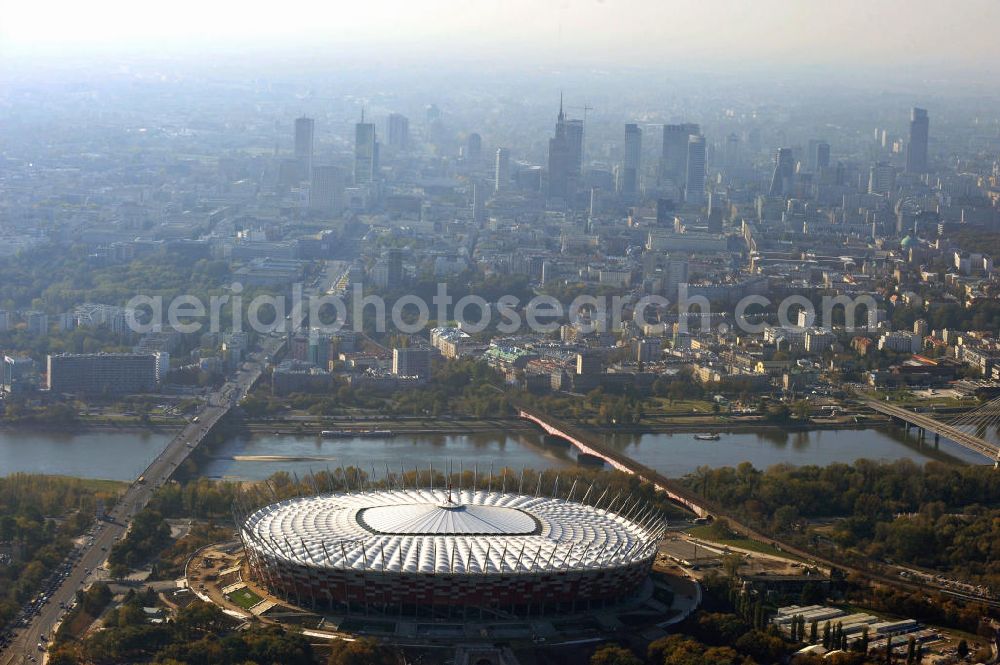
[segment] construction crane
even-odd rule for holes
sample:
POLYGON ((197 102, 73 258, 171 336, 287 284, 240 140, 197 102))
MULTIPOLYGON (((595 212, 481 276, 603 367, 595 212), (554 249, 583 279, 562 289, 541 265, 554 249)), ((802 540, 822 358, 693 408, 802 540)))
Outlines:
POLYGON ((581 146, 581 161, 583 161, 585 152, 586 131, 587 125, 587 116, 588 112, 594 110, 589 104, 585 101, 583 106, 567 106, 568 109, 575 109, 583 111, 583 146, 581 146))
POLYGON ((583 111, 583 120, 584 128, 586 128, 587 116, 588 112, 594 110, 586 101, 582 107, 578 106, 567 106, 568 109, 575 109, 583 111))

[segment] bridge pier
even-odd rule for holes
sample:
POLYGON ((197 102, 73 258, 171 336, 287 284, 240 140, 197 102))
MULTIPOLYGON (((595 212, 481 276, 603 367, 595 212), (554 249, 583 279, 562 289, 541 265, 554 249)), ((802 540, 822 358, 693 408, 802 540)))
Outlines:
POLYGON ((994 418, 988 422, 995 422, 996 409, 1000 408, 1000 398, 977 410, 976 413, 983 412, 986 416, 970 420, 967 414, 962 416, 962 423, 958 425, 938 420, 923 413, 911 411, 882 401, 866 400, 866 405, 873 410, 888 417, 893 424, 902 420, 907 435, 911 426, 918 429, 918 441, 922 444, 927 437, 927 430, 933 431, 935 449, 939 448, 939 440, 943 437, 978 454, 985 456, 992 462, 1000 460, 1000 450, 996 443, 986 439, 986 431, 978 431, 974 434, 969 432, 967 426, 973 422, 982 423, 984 418, 994 418))
POLYGON ((665 493, 670 499, 692 511, 699 517, 707 517, 711 515, 708 508, 702 504, 698 498, 688 495, 686 491, 673 485, 672 481, 661 476, 653 470, 639 464, 634 460, 607 448, 601 443, 585 439, 581 432, 572 430, 553 418, 553 422, 520 408, 519 416, 540 426, 553 441, 561 440, 567 442, 580 453, 588 456, 592 459, 599 459, 614 469, 637 477, 652 484, 657 490, 665 493))

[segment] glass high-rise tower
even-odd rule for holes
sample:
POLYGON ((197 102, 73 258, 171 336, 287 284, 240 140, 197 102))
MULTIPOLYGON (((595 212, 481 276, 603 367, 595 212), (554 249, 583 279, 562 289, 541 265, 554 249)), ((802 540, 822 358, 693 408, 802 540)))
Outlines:
POLYGON ((909 128, 909 141, 906 152, 906 172, 919 174, 928 172, 928 154, 929 118, 926 109, 914 107, 911 112, 911 118, 909 128))

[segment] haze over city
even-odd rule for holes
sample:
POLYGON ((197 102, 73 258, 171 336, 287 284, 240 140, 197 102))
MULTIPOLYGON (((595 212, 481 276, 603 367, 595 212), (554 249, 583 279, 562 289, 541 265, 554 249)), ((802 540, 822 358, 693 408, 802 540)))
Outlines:
POLYGON ((160 8, 115 0, 84 3, 47 0, 29 3, 5 2, 0 30, 0 55, 17 63, 28 57, 67 64, 84 55, 197 57, 201 54, 258 61, 274 55, 295 60, 377 62, 385 66, 435 62, 448 67, 460 62, 489 63, 490 68, 531 67, 632 67, 654 71, 701 71, 706 68, 771 70, 778 76, 814 68, 835 73, 850 70, 861 79, 874 76, 913 80, 959 73, 986 83, 995 72, 1000 52, 994 29, 1000 9, 992 0, 964 0, 956 5, 932 0, 845 0, 837 3, 723 0, 709 3, 693 1, 601 0, 586 2, 543 2, 486 0, 481 2, 380 0, 360 4, 240 2, 221 0, 208 3, 182 0, 160 8))
POLYGON ((519 665, 948 665, 998 662, 1000 635, 1000 51, 998 2, 717 0, 548 2, 513 0, 332 3, 0 1, 0 665, 519 665))

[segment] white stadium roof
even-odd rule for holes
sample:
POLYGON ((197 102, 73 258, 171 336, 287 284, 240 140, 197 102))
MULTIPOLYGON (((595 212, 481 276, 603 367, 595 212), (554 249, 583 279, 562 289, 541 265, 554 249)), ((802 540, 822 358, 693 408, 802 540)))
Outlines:
POLYGON ((241 528, 248 546, 290 563, 326 568, 413 573, 504 574, 615 566, 642 560, 652 554, 661 528, 648 511, 635 510, 634 520, 600 508, 564 499, 485 491, 451 491, 443 489, 406 489, 301 497, 274 503, 248 515, 241 528))

